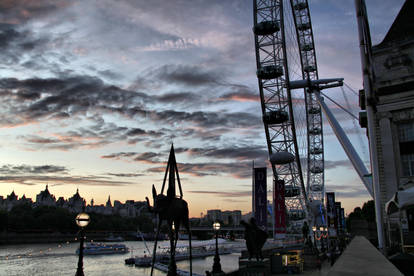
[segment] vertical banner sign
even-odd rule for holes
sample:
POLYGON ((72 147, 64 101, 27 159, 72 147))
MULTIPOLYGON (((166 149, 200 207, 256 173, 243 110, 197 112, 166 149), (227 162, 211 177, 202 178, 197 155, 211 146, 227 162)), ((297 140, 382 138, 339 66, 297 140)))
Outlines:
POLYGON ((342 227, 341 212, 341 202, 335 202, 335 224, 337 231, 338 234, 342 233, 341 232, 342 227))
POLYGON ((341 219, 342 233, 345 233, 346 231, 346 226, 345 215, 344 208, 341 208, 340 215, 341 219))
POLYGON ((278 234, 286 233, 286 220, 285 199, 285 189, 284 180, 275 180, 274 187, 274 209, 275 229, 275 233, 278 234))
POLYGON ((254 168, 254 177, 253 182, 254 190, 253 188, 254 200, 253 208, 254 215, 257 225, 266 231, 267 229, 267 181, 266 183, 267 176, 266 167, 261 168, 254 168))
POLYGON ((336 215, 335 208, 335 193, 333 192, 329 192, 327 193, 326 194, 326 200, 327 220, 327 225, 329 229, 329 235, 332 236, 336 236, 335 225, 335 213, 336 215))

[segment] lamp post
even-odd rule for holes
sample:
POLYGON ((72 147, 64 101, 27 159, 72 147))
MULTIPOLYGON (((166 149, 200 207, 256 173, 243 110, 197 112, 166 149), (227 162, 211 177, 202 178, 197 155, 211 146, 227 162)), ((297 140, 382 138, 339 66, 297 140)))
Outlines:
POLYGON ((85 227, 89 224, 90 220, 90 218, 88 214, 84 213, 79 213, 76 217, 75 222, 76 220, 76 224, 80 227, 80 243, 79 254, 78 265, 76 273, 76 276, 84 276, 83 269, 83 254, 84 234, 84 227, 85 227))
POLYGON ((316 235, 317 227, 315 226, 312 227, 313 232, 314 244, 315 248, 317 248, 316 235))
POLYGON ((324 232, 325 228, 324 227, 320 227, 319 229, 321 234, 321 251, 324 252, 325 250, 324 242, 325 238, 325 230, 324 232))
POLYGON ((215 254, 213 266, 212 271, 213 274, 218 273, 222 273, 221 267, 219 254, 218 251, 218 234, 221 226, 219 222, 215 222, 214 224, 213 222, 213 228, 215 232, 216 240, 215 254))

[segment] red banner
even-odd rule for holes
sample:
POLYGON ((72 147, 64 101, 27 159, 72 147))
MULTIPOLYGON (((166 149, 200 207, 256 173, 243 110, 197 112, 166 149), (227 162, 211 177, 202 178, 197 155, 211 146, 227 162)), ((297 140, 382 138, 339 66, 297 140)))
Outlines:
POLYGON ((273 198, 274 207, 275 230, 276 235, 277 234, 286 233, 286 218, 285 197, 285 188, 284 181, 282 180, 276 180, 274 186, 274 200, 273 198))

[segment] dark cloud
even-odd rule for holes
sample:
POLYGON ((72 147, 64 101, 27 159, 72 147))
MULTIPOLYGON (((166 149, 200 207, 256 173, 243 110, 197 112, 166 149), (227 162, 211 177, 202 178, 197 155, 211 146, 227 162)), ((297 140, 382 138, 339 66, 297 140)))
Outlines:
POLYGON ((57 173, 61 173, 65 174, 69 171, 64 167, 63 166, 47 165, 38 166, 24 165, 11 165, 7 164, 9 165, 3 165, 0 169, 0 174, 11 175, 33 174, 44 174, 57 173))
MULTIPOLYGON (((16 125, 37 120, 45 120, 52 117, 59 118, 72 117, 78 115, 84 115, 88 112, 107 113, 115 113, 132 118, 138 116, 158 122, 162 121, 171 124, 185 122, 204 128, 225 127, 232 128, 255 127, 261 124, 260 117, 255 114, 240 112, 229 113, 223 112, 209 112, 197 111, 193 112, 172 110, 147 110, 143 103, 149 99, 148 94, 126 90, 113 85, 107 85, 99 78, 84 76, 79 76, 63 79, 54 78, 44 79, 33 79, 19 80, 14 78, 0 79, 0 94, 7 112, 2 113, 3 124, 9 124, 16 125)), ((149 135, 157 135, 157 133, 149 133, 149 135)))
MULTIPOLYGON (((0 23, 0 55, 2 64, 11 65, 15 65, 19 63, 24 57, 28 53, 36 55, 38 52, 42 52, 49 41, 49 37, 35 35, 32 31, 21 29, 14 25, 10 24, 5 24, 0 23)), ((29 68, 32 67, 36 67, 37 62, 31 60, 26 62, 22 65, 29 68)))
POLYGON ((216 84, 224 77, 216 72, 203 70, 201 67, 195 66, 173 65, 165 65, 151 72, 149 74, 156 78, 169 84, 178 84, 190 86, 201 86, 212 85, 216 84))
MULTIPOLYGON (((199 177, 215 175, 229 175, 236 178, 251 178, 251 162, 235 162, 231 163, 211 162, 199 163, 179 163, 177 164, 179 172, 182 174, 186 174, 199 177)), ((149 172, 156 173, 165 172, 165 166, 161 166, 159 167, 154 167, 147 170, 149 172)))
POLYGON ((96 176, 64 176, 44 175, 38 176, 34 175, 16 176, 0 176, 0 183, 4 183, 8 184, 11 183, 15 183, 23 185, 35 185, 45 183, 52 185, 50 186, 69 185, 75 185, 98 186, 115 186, 137 185, 133 182, 121 181, 114 181, 107 178, 96 176))
POLYGON ((219 159, 226 159, 249 160, 266 160, 268 155, 267 149, 265 147, 251 146, 245 146, 243 147, 234 145, 236 146, 224 148, 217 147, 197 148, 190 148, 182 149, 178 148, 177 151, 187 152, 189 154, 196 157, 207 157, 219 159))
POLYGON ((123 157, 125 157, 129 158, 138 154, 134 152, 118 152, 120 153, 115 153, 103 156, 101 156, 101 158, 108 159, 119 159, 123 157))
POLYGON ((70 149, 98 147, 112 143, 122 141, 132 144, 149 139, 158 138, 164 135, 163 131, 145 130, 140 128, 126 127, 120 127, 112 123, 105 123, 104 121, 97 120, 96 124, 87 128, 83 127, 68 131, 67 132, 55 133, 50 137, 44 137, 36 135, 29 135, 19 136, 19 138, 27 142, 27 145, 33 150, 56 149, 65 151, 70 149))
POLYGON ((29 1, 25 0, 2 0, 0 3, 0 22, 14 24, 21 24, 26 22, 35 18, 42 18, 47 15, 55 12, 58 10, 63 8, 72 3, 72 1, 64 0, 58 0, 54 1, 44 0, 29 1))
POLYGON ((66 116, 74 116, 80 114, 84 114, 88 111, 94 111, 105 110, 122 112, 129 109, 126 105, 136 106, 139 107, 146 94, 125 90, 113 85, 105 85, 99 78, 84 76, 78 76, 64 79, 52 78, 44 79, 32 78, 34 79, 19 80, 14 78, 0 79, 0 96, 3 100, 8 102, 8 112, 1 115, 4 116, 10 116, 6 121, 11 121, 15 124, 23 123, 29 121, 44 119, 53 116, 61 117, 62 113, 66 116), (22 99, 26 101, 21 102, 22 99))
POLYGON ((115 153, 107 155, 101 156, 101 158, 106 159, 124 160, 131 161, 138 161, 146 163, 155 164, 164 164, 160 161, 159 157, 163 156, 165 155, 153 152, 135 153, 137 152, 118 152, 120 153, 115 153))
MULTIPOLYGON (((227 163, 221 162, 214 162, 186 163, 178 162, 177 165, 180 173, 196 176, 222 175, 226 174, 238 178, 251 178, 251 161, 238 161, 236 162, 227 163)), ((140 153, 134 152, 120 152, 102 156, 100 157, 106 159, 124 160, 130 162, 132 161, 145 163, 157 166, 148 169, 147 172, 156 173, 165 172, 166 162, 168 158, 167 152, 163 153, 149 152, 140 153)), ((191 150, 186 148, 176 148, 176 153, 191 152, 191 150)), ((231 158, 240 158, 240 160, 248 159, 246 156, 234 154, 231 158)), ((224 152, 217 151, 216 153, 210 152, 212 156, 221 156, 224 152)), ((200 153, 208 156, 209 152, 203 153, 200 149, 200 153)), ((247 150, 245 154, 251 154, 247 150)))
POLYGON ((199 111, 191 112, 171 110, 164 110, 166 111, 154 112, 150 114, 154 120, 162 120, 170 123, 179 122, 185 121, 193 123, 198 126, 208 128, 216 127, 220 126, 222 127, 237 128, 257 126, 260 125, 260 117, 254 114, 242 112, 227 113, 225 112, 222 113, 218 112, 207 112, 199 111))
POLYGON ((194 190, 192 191, 188 191, 188 193, 196 194, 200 194, 211 195, 217 197, 231 198, 234 197, 238 198, 239 197, 251 197, 251 191, 208 191, 198 190, 194 190))
POLYGON ((143 176, 143 174, 137 173, 109 173, 107 174, 111 176, 122 177, 138 177, 143 176))
POLYGON ((162 95, 156 97, 157 100, 162 103, 173 103, 192 102, 199 101, 200 97, 200 96, 190 92, 182 92, 178 93, 166 93, 162 95))
POLYGON ((259 102, 260 100, 259 93, 257 89, 252 90, 251 88, 246 85, 242 84, 229 84, 223 83, 222 86, 226 89, 224 90, 229 90, 229 91, 223 94, 216 99, 212 99, 210 100, 214 102, 221 101, 228 101, 249 102, 259 102))

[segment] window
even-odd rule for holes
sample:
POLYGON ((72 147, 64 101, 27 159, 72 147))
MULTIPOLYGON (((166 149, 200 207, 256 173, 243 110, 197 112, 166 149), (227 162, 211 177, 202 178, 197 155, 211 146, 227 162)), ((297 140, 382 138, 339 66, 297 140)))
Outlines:
POLYGON ((410 122, 398 124, 398 128, 399 144, 400 150, 401 164, 403 176, 414 176, 414 121, 410 122))
POLYGON ((403 175, 406 176, 414 176, 414 154, 401 154, 401 160, 403 175))

